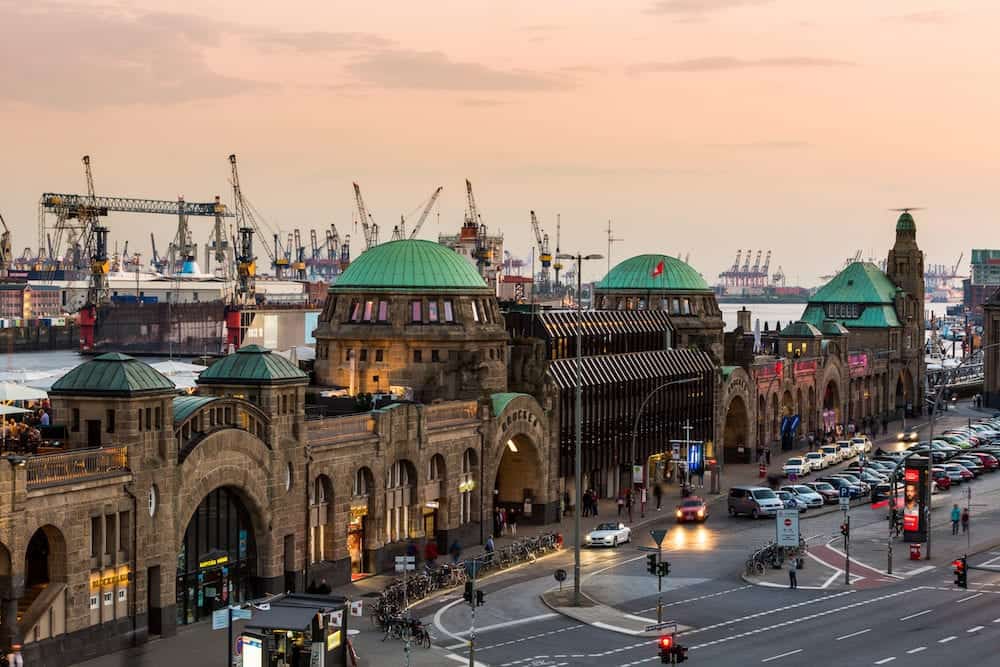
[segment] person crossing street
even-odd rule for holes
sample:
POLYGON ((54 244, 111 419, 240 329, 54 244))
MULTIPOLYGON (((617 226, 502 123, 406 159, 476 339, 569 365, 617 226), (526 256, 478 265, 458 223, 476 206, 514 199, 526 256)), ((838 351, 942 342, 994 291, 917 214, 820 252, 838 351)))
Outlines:
POLYGON ((797 589, 797 558, 792 557, 788 559, 789 587, 791 589, 797 589))

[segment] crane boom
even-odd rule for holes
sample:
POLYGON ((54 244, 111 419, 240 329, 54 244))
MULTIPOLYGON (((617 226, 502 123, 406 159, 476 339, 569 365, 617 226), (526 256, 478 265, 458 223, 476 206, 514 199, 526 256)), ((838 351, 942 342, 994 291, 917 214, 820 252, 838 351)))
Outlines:
MULTIPOLYGON (((228 157, 231 164, 231 181, 233 188, 236 225, 240 235, 240 243, 247 243, 247 249, 252 249, 252 234, 245 234, 243 229, 249 229, 263 238, 268 237, 264 233, 254 213, 256 209, 242 192, 239 180, 236 155, 232 154, 228 157)), ((264 242, 263 246, 274 267, 277 257, 268 244, 264 242)), ((238 263, 245 254, 241 250, 236 259, 238 263)), ((253 263, 254 258, 248 261, 253 263)), ((254 273, 256 268, 254 264, 254 273)))
POLYGON ((412 231, 409 236, 410 240, 416 238, 424 223, 443 189, 443 186, 439 186, 432 194, 414 226, 412 231))
POLYGON ((366 243, 366 250, 378 245, 378 228, 366 207, 358 183, 354 182, 353 185, 358 213, 364 234, 366 243))

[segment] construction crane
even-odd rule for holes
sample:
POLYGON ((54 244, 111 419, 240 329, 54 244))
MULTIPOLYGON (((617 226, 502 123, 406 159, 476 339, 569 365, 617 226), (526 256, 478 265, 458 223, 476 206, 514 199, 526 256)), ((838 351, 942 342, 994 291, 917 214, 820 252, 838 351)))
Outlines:
POLYGON ((107 250, 108 228, 98 223, 95 190, 89 155, 85 155, 82 159, 85 170, 85 175, 87 190, 87 203, 82 213, 81 221, 84 225, 85 233, 85 238, 84 248, 92 248, 90 256, 91 264, 90 280, 88 288, 87 305, 92 306, 98 306, 108 301, 109 291, 109 262, 107 250))
MULTIPOLYGON (((250 228, 255 233, 266 239, 266 235, 261 227, 261 223, 258 219, 264 220, 250 201, 242 191, 239 180, 236 154, 230 154, 229 159, 231 166, 231 182, 234 194, 234 206, 236 210, 237 227, 240 232, 241 243, 244 236, 242 227, 250 228)), ((263 246, 273 266, 277 266, 279 257, 277 253, 277 236, 275 233, 275 250, 273 254, 269 245, 265 242, 263 246)), ((250 244, 252 248, 252 237, 250 244)))
POLYGON ((467 201, 468 210, 467 208, 466 227, 477 226, 475 256, 477 265, 482 273, 485 268, 491 265, 492 261, 492 249, 489 244, 486 225, 482 223, 482 219, 477 207, 471 183, 468 179, 466 179, 467 201))
MULTIPOLYGON (((255 290, 256 260, 253 249, 253 239, 254 229, 246 224, 238 224, 239 238, 233 241, 234 261, 237 271, 237 282, 234 301, 239 305, 247 306, 255 303, 255 290)), ((241 215, 237 206, 237 220, 240 221, 241 215)), ((243 316, 241 312, 241 329, 243 324, 243 316)))
POLYGON ((351 262, 350 249, 350 233, 344 236, 344 242, 341 244, 340 249, 339 264, 340 272, 343 273, 349 266, 351 262))
MULTIPOLYGON (((430 212, 437 201, 444 186, 438 186, 427 201, 409 236, 410 239, 415 239, 419 233, 430 212)), ((401 220, 402 231, 405 235, 405 220, 401 220)))
POLYGON ((1 213, 0 216, 0 225, 2 225, 2 233, 0 233, 0 272, 5 276, 11 265, 12 258, 11 235, 8 227, 1 213))
POLYGON ((964 256, 964 249, 960 254, 959 258, 951 269, 949 277, 953 279, 959 275, 958 273, 959 267, 964 256))
POLYGON ((543 233, 539 225, 535 211, 531 210, 530 215, 531 223, 538 249, 541 268, 539 275, 540 279, 539 291, 546 294, 552 290, 549 282, 549 273, 552 262, 552 255, 549 248, 549 238, 547 234, 543 233))
POLYGON ((767 277, 769 274, 769 270, 771 258, 772 250, 767 250, 766 258, 760 272, 761 276, 761 283, 766 285, 767 277))
POLYGON ((167 263, 165 259, 160 257, 157 251, 156 244, 155 235, 150 232, 150 237, 152 249, 152 254, 151 265, 154 270, 161 273, 166 270, 167 263))
POLYGON ((366 250, 378 245, 378 227, 371 216, 366 207, 358 183, 354 182, 353 185, 357 209, 364 234, 366 243, 366 250))
POLYGON ((306 269, 306 249, 301 240, 301 234, 299 229, 295 228, 293 233, 294 243, 294 247, 289 249, 294 251, 295 257, 292 267, 294 271, 297 280, 307 280, 306 269))
POLYGON ((556 251, 553 265, 555 280, 555 287, 558 289, 560 285, 559 274, 563 267, 562 263, 558 258, 561 252, 560 244, 561 230, 561 216, 557 213, 556 251))

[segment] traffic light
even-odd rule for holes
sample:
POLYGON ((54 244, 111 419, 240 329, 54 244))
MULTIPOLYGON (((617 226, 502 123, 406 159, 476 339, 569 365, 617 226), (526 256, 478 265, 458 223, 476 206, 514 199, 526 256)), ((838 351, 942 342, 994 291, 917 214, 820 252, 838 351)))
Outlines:
POLYGON ((476 589, 476 606, 484 606, 484 592, 480 589, 476 589))
POLYGON ((650 554, 646 556, 647 562, 647 572, 656 576, 657 572, 657 566, 658 554, 650 554))
POLYGON ((849 524, 847 523, 842 523, 840 527, 840 529, 841 535, 845 537, 845 538, 849 536, 849 524))
POLYGON ((473 601, 473 581, 466 581, 463 596, 464 601, 471 605, 473 601))
POLYGON ((664 635, 659 637, 658 643, 659 649, 659 656, 662 664, 670 664, 673 653, 674 640, 672 635, 664 635))
POLYGON ((687 653, 689 648, 683 646, 679 644, 675 644, 673 648, 676 663, 682 663, 688 659, 687 653))
POLYGON ((670 562, 663 561, 658 564, 657 576, 662 577, 670 575, 670 562))
POLYGON ((966 555, 961 558, 953 561, 955 579, 954 584, 964 589, 968 589, 967 559, 966 555))

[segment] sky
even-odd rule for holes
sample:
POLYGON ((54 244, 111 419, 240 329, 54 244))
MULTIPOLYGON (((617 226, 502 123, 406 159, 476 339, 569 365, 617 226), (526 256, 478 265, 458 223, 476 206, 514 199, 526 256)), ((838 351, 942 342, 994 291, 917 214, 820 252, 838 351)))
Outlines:
MULTIPOLYGON (((994 47, 1000 4, 989 0, 839 0, 648 0, 352 2, 217 0, 87 2, 0 0, 0 211, 13 231, 15 252, 38 243, 37 201, 42 192, 85 192, 81 155, 91 155, 97 194, 209 202, 216 193, 231 202, 228 154, 238 154, 243 191, 273 228, 323 231, 331 223, 352 236, 355 255, 363 248, 361 229, 355 230, 352 181, 357 181, 385 240, 400 215, 412 214, 437 186, 445 187, 437 208, 420 233, 425 239, 458 230, 465 205, 464 179, 471 179, 483 221, 518 256, 529 259, 533 241, 528 210, 535 210, 554 244, 556 215, 562 218, 561 250, 608 254, 607 221, 614 227, 613 263, 644 251, 686 256, 711 284, 741 248, 773 250, 772 269, 782 266, 790 284, 814 285, 856 251, 881 258, 892 243, 896 207, 917 207, 918 239, 930 262, 968 265, 969 248, 1000 246, 990 212, 999 175, 1000 60, 994 47)), ((170 216, 110 215, 111 239, 148 255, 151 231, 162 253, 177 223, 170 216)), ((195 219, 195 240, 206 242, 210 223, 195 219)), ((600 279, 607 265, 596 261, 584 278, 600 279)))

